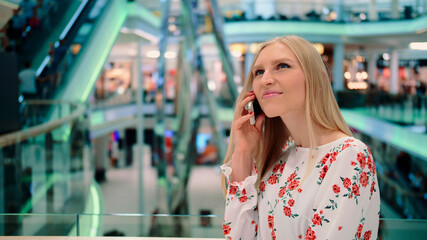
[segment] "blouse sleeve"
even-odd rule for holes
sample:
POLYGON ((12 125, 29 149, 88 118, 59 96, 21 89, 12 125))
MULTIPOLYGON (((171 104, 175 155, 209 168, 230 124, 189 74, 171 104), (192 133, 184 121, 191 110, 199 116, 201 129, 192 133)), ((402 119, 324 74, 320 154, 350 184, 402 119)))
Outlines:
POLYGON ((378 231, 379 221, 380 199, 375 166, 370 150, 363 143, 363 147, 356 145, 351 146, 346 149, 340 149, 329 155, 327 160, 320 163, 317 167, 321 172, 317 184, 321 185, 315 199, 313 210, 313 214, 306 233, 306 239, 362 239, 366 240, 371 239, 376 239, 378 231))
POLYGON ((222 171, 226 178, 228 187, 227 190, 225 210, 224 218, 222 227, 226 239, 257 239, 258 225, 257 192, 255 185, 257 178, 256 168, 243 182, 230 182, 229 177, 232 171, 231 163, 228 163, 221 166, 222 171))

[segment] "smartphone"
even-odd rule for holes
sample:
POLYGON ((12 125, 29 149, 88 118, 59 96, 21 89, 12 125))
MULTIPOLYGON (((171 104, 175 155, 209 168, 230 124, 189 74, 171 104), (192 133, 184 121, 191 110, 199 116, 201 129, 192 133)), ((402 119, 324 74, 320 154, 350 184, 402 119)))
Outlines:
POLYGON ((254 101, 250 101, 247 106, 247 109, 249 113, 254 112, 254 114, 250 119, 250 123, 251 125, 255 125, 256 121, 256 119, 262 111, 258 101, 255 97, 255 99, 254 101))

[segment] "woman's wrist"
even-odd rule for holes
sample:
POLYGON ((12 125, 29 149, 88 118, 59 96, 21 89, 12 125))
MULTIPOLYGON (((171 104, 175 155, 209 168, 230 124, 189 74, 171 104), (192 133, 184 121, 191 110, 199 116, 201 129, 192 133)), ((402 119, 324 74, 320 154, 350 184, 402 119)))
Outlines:
POLYGON ((244 180, 249 176, 251 175, 252 167, 252 157, 249 151, 234 151, 231 157, 231 166, 233 170, 230 176, 230 180, 240 182, 244 180))

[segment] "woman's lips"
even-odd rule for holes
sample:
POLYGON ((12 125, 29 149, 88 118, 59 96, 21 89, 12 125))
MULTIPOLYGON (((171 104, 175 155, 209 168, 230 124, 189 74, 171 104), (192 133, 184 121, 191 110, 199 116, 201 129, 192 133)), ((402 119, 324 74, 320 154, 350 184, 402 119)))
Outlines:
POLYGON ((266 99, 274 97, 278 95, 282 94, 282 93, 278 91, 269 90, 263 93, 263 99, 266 99))

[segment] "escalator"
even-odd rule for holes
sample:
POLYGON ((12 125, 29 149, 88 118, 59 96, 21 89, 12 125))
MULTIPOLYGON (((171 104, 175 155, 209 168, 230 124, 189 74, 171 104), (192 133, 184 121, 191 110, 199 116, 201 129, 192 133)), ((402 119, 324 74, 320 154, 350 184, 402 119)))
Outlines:
POLYGON ((89 0, 88 3, 94 6, 87 9, 85 17, 84 14, 80 17, 81 21, 77 20, 75 24, 77 25, 65 38, 67 52, 60 61, 60 65, 64 67, 54 95, 54 99, 70 100, 75 101, 86 102, 87 99, 102 69, 111 49, 125 22, 128 17, 139 17, 149 25, 154 25, 152 19, 150 22, 145 20, 152 18, 157 18, 145 9, 144 9, 136 3, 129 3, 122 0, 114 0, 110 1, 102 0, 89 0))
POLYGON ((59 1, 47 3, 37 8, 37 12, 39 13, 40 23, 38 26, 33 29, 28 25, 23 31, 19 40, 10 40, 10 45, 14 48, 18 55, 18 69, 22 69, 27 61, 31 62, 33 67, 38 67, 49 50, 49 43, 54 43, 59 37, 61 33, 77 10, 80 4, 80 1, 65 0, 63 1, 59 1))

